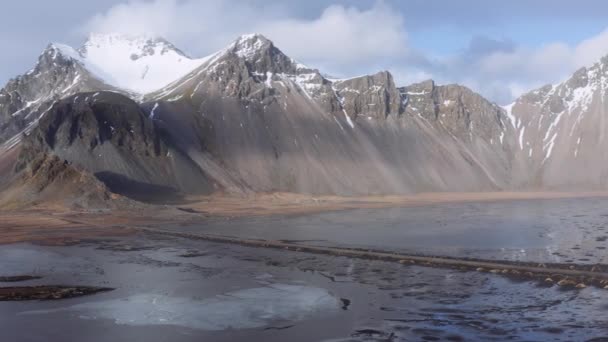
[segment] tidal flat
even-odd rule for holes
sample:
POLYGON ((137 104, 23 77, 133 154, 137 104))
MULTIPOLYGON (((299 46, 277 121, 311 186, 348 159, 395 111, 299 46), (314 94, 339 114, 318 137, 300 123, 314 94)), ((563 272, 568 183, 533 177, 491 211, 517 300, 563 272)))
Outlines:
MULTIPOLYGON (((0 301, 0 326, 6 339, 17 341, 105 341, 109 340, 188 341, 210 340, 217 341, 382 341, 443 340, 608 341, 608 290, 596 287, 568 288, 536 280, 507 278, 493 273, 411 265, 385 261, 245 246, 157 234, 134 229, 128 234, 106 234, 83 237, 68 244, 13 243, 0 246, 0 265, 1 287, 76 286, 107 289, 96 293, 53 300, 0 301)), ((608 221, 608 198, 579 198, 438 204, 405 208, 367 208, 315 213, 238 217, 208 217, 179 224, 165 223, 157 227, 172 232, 199 233, 272 241, 284 241, 305 246, 326 246, 445 256, 519 262, 557 262, 575 265, 604 265, 604 226, 608 221)))

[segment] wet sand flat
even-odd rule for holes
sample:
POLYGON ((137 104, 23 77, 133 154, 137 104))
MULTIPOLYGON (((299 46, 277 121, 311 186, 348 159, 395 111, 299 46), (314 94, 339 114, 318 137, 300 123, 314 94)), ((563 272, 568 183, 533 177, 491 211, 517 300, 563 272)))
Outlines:
POLYGON ((393 263, 228 245, 143 234, 127 238, 98 240, 71 246, 40 246, 25 244, 0 246, 0 273, 10 275, 24 272, 39 275, 41 279, 26 281, 20 285, 35 285, 64 282, 112 287, 116 290, 90 296, 53 301, 0 302, 0 328, 9 340, 46 341, 50 340, 73 341, 144 340, 149 341, 252 341, 322 341, 501 340, 574 341, 605 337, 608 326, 604 318, 608 308, 606 291, 590 288, 566 291, 532 282, 517 282, 490 274, 437 269, 393 263))

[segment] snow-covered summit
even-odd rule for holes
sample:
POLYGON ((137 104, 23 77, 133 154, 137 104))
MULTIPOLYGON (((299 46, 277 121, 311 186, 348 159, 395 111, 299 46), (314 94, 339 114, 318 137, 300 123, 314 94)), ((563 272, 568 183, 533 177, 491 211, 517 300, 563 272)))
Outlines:
POLYGON ((191 58, 165 39, 150 35, 132 35, 116 33, 102 34, 93 32, 79 49, 64 44, 52 43, 48 49, 52 55, 75 60, 101 81, 111 86, 131 93, 143 95, 155 92, 177 82, 200 67, 208 68, 226 58, 239 58, 252 65, 255 72, 274 72, 291 74, 316 72, 282 53, 269 39, 258 33, 241 35, 225 48, 209 56, 201 58, 191 58))
POLYGON ((91 34, 82 47, 75 49, 63 44, 51 44, 64 56, 77 60, 90 71, 106 83, 115 87, 142 94, 148 93, 158 89, 185 75, 200 65, 203 60, 190 58, 170 43, 161 38, 150 36, 135 36, 120 34, 91 34))
POLYGON ((161 37, 152 35, 132 35, 116 33, 109 34, 91 33, 84 45, 78 50, 84 54, 86 54, 88 49, 98 49, 103 47, 107 48, 126 47, 133 50, 135 53, 132 59, 135 60, 142 57, 152 55, 158 53, 162 55, 173 52, 179 55, 190 58, 168 41, 161 37))

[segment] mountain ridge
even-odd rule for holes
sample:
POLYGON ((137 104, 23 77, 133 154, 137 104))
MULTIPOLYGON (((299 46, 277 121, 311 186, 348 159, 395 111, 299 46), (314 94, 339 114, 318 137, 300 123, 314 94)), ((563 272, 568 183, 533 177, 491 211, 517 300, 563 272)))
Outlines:
MULTIPOLYGON (((132 98, 137 102, 131 110, 162 131, 164 144, 169 144, 180 159, 164 170, 188 170, 200 174, 183 183, 176 178, 169 182, 116 166, 118 155, 101 164, 88 162, 98 149, 108 149, 110 142, 101 143, 86 152, 66 153, 50 148, 51 152, 96 174, 107 169, 121 175, 123 182, 167 187, 176 192, 198 192, 192 180, 198 177, 206 184, 201 191, 252 192, 288 192, 347 195, 394 194, 433 191, 481 191, 554 188, 582 185, 578 179, 556 171, 567 159, 554 162, 532 161, 523 145, 528 145, 533 137, 526 134, 547 135, 559 146, 559 139, 553 137, 557 124, 542 121, 543 110, 565 110, 592 78, 599 75, 601 86, 593 91, 605 92, 601 69, 591 76, 588 68, 578 72, 567 83, 570 91, 544 87, 523 96, 514 105, 502 108, 462 85, 436 85, 433 80, 397 87, 389 71, 343 79, 330 78, 286 55, 267 38, 258 34, 242 35, 222 50, 198 60, 195 67, 159 89, 143 94, 130 92, 102 81, 92 71, 86 76, 97 81, 83 84, 71 78, 76 93, 68 91, 53 102, 68 96, 75 102, 77 92, 88 91, 84 96, 89 99, 94 92, 114 92, 132 98), (537 105, 534 99, 552 96, 552 100, 537 105), (544 124, 531 130, 533 120, 544 124)), ((162 53, 189 58, 167 41, 147 37, 137 40, 137 47, 150 43, 148 53, 129 57, 138 60, 162 53)), ((62 59, 73 68, 88 71, 81 51, 50 45, 68 57, 62 59)), ((49 135, 48 125, 36 128, 37 121, 31 120, 25 135, 49 135)), ((13 138, 0 147, 0 160, 3 152, 20 145, 20 138, 13 138)), ((603 168, 601 175, 585 186, 606 185, 603 168)), ((120 35, 96 39, 104 42, 127 39, 120 35)), ((154 169, 156 161, 143 161, 140 167, 154 169)), ((125 156, 138 161, 139 152, 130 151, 125 156)), ((538 148, 547 153, 549 148, 546 141, 538 148)), ((47 63, 49 70, 63 70, 56 65, 47 63)), ((29 117, 37 117, 33 110, 29 117)), ((86 44, 91 49, 98 45, 86 44)))

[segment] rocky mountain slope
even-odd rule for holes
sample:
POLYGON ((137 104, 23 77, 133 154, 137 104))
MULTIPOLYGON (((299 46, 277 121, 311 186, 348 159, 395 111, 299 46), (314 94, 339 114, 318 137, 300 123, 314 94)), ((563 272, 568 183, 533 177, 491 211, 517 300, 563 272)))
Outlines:
POLYGON ((349 79, 333 79, 290 58, 265 37, 255 34, 242 36, 219 52, 201 59, 190 59, 165 40, 119 36, 94 36, 79 50, 51 45, 33 71, 12 81, 0 94, 11 94, 10 101, 0 102, 5 117, 0 134, 11 138, 0 147, 0 165, 19 154, 17 170, 26 166, 38 152, 53 155, 95 175, 111 189, 134 197, 156 192, 170 194, 225 192, 288 192, 347 195, 394 194, 430 191, 484 191, 510 189, 592 188, 606 185, 604 152, 598 150, 605 133, 606 60, 576 73, 570 80, 553 87, 546 87, 522 96, 514 104, 503 109, 461 85, 436 85, 432 80, 399 88, 388 71, 349 79), (59 85, 44 89, 49 80, 36 81, 38 73, 59 85), (180 65, 169 75, 162 65, 180 65), (117 56, 110 66, 103 57, 113 53, 117 56), (43 96, 43 107, 30 103, 43 96))
POLYGON ((182 147, 204 170, 208 160, 212 160, 228 175, 219 179, 226 189, 242 184, 254 191, 287 191, 309 193, 328 193, 344 195, 497 189, 508 185, 510 139, 500 139, 506 132, 504 111, 461 86, 436 87, 431 83, 398 90, 389 72, 345 80, 331 80, 323 77, 319 71, 305 66, 286 56, 262 35, 242 36, 227 48, 217 53, 188 75, 165 88, 146 97, 151 115, 168 127, 182 147))
POLYGON ((33 159, 23 171, 8 184, 0 185, 0 209, 13 209, 26 208, 41 203, 50 203, 63 206, 85 208, 110 208, 131 203, 128 199, 115 195, 108 190, 104 183, 86 171, 72 165, 56 156, 40 154, 33 159))
POLYGON ((179 150, 174 148, 161 129, 150 120, 137 103, 120 94, 108 92, 96 92, 94 93, 80 93, 56 102, 40 121, 37 127, 24 139, 19 159, 15 166, 16 171, 25 168, 41 154, 55 156, 89 172, 105 183, 114 192, 141 199, 158 195, 169 195, 182 192, 210 193, 212 186, 204 173, 179 150))

